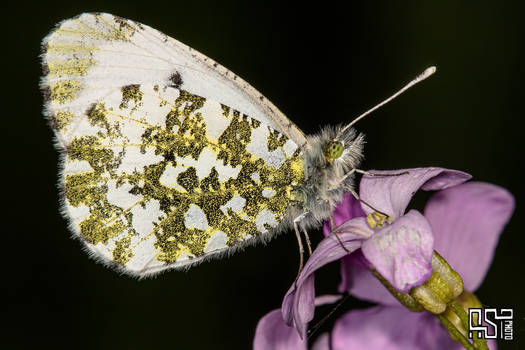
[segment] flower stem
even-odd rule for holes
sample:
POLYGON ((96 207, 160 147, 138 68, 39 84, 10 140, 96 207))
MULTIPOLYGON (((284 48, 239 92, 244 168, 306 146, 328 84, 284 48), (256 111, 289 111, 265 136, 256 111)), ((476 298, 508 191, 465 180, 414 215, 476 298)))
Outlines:
POLYGON ((421 312, 425 309, 413 298, 410 295, 401 293, 394 289, 394 287, 382 276, 375 270, 371 270, 372 273, 383 285, 399 302, 413 312, 421 312))
POLYGON ((475 350, 475 349, 474 345, 470 343, 466 337, 442 314, 438 314, 437 317, 441 322, 447 329, 455 338, 458 341, 462 344, 465 349, 470 350, 475 350))
POLYGON ((469 321, 468 320, 468 316, 463 307, 454 299, 453 298, 448 304, 459 318, 465 329, 468 329, 468 325, 469 321))
MULTIPOLYGON (((468 315, 462 305, 455 300, 451 300, 448 304, 454 312, 459 318, 462 324, 464 329, 469 329, 469 324, 468 315)), ((473 340, 475 349, 484 350, 489 350, 488 346, 485 339, 477 337, 477 332, 473 332, 473 340)))

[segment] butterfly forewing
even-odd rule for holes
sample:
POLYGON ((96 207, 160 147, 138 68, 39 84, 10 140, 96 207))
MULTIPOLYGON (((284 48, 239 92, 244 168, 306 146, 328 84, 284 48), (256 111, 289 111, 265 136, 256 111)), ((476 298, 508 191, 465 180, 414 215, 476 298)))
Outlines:
MULTIPOLYGON (((271 103, 245 81, 212 60, 187 46, 146 25, 105 13, 95 14, 86 13, 62 22, 43 41, 43 63, 45 73, 41 85, 49 97, 45 112, 58 127, 70 123, 73 129, 78 121, 88 107, 101 100, 109 93, 120 87, 135 84, 149 84, 163 86, 172 86, 212 100, 218 101, 244 113, 278 130, 302 147, 307 143, 304 134, 271 103)), ((67 144, 70 139, 60 140, 67 144)))

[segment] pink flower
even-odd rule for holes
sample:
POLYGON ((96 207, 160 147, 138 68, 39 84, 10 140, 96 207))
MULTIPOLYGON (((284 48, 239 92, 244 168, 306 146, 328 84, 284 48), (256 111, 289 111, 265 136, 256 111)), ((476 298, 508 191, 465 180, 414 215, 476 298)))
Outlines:
MULTIPOLYGON (((278 312, 274 311, 262 319, 258 325, 254 347, 259 350, 262 339, 272 339, 272 345, 264 349, 280 349, 282 337, 274 337, 277 328, 288 335, 290 349, 306 349, 304 338, 307 323, 313 318, 315 307, 314 272, 331 261, 342 260, 342 282, 339 288, 340 292, 347 291, 357 297, 382 304, 370 309, 350 312, 338 320, 332 332, 331 342, 334 349, 342 348, 417 349, 448 348, 442 344, 456 345, 434 317, 427 313, 412 313, 399 304, 368 270, 373 267, 398 291, 405 292, 425 281, 432 274, 431 259, 434 250, 438 251, 463 278, 465 289, 472 291, 479 286, 489 266, 500 234, 513 210, 513 198, 506 190, 490 184, 475 182, 461 184, 471 177, 462 172, 437 168, 404 169, 409 174, 392 177, 363 176, 360 186, 360 195, 363 200, 392 218, 393 222, 371 228, 365 214, 372 214, 373 210, 347 195, 333 214, 337 225, 332 232, 329 225, 325 226, 326 238, 319 244, 306 264, 296 284, 291 287, 284 299, 282 308, 283 320, 278 319, 278 312), (423 214, 413 210, 404 213, 411 198, 419 190, 440 190, 428 202, 423 214)), ((328 338, 324 335, 316 345, 321 347, 328 344, 328 338)), ((397 174, 402 171, 388 171, 397 174)))

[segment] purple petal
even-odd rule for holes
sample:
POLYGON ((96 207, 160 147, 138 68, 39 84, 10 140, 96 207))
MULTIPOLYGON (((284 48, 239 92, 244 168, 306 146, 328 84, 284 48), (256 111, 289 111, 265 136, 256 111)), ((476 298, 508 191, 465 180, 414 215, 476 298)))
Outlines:
MULTIPOLYGON (((333 212, 333 216, 336 226, 340 225, 346 221, 356 217, 366 216, 361 206, 361 204, 354 196, 349 193, 345 193, 343 196, 343 200, 339 203, 337 205, 333 212)), ((332 228, 329 220, 324 223, 323 230, 325 236, 331 235, 332 228)))
MULTIPOLYGON (((294 283, 286 294, 282 306, 283 318, 286 324, 295 326, 303 339, 306 331, 306 324, 313 318, 315 306, 314 272, 321 267, 346 255, 360 247, 363 237, 352 233, 344 232, 338 234, 339 240, 332 234, 320 242, 305 265, 296 283, 294 283)), ((366 225, 362 220, 362 225, 366 225)))
POLYGON ((331 350, 330 345, 330 334, 325 332, 318 337, 312 346, 311 350, 331 350))
POLYGON ((292 327, 287 326, 282 319, 282 315, 279 309, 272 311, 263 317, 259 322, 256 329, 253 347, 254 350, 307 350, 307 341, 300 338, 296 330, 292 327))
POLYGON ((360 250, 347 257, 343 258, 341 265, 341 269, 342 281, 339 287, 339 291, 342 292, 347 291, 354 296, 360 299, 385 305, 399 306, 400 305, 399 301, 392 296, 388 291, 372 274, 369 269, 357 264, 350 259, 355 254, 359 254, 360 250))
POLYGON ((514 207, 514 198, 507 190, 491 184, 480 182, 470 182, 437 193, 429 200, 425 209, 425 215, 429 221, 435 236, 434 247, 462 277, 467 290, 474 291, 479 287, 491 263, 500 234, 512 214, 514 207))
POLYGON ((331 235, 336 234, 349 233, 361 239, 367 239, 371 237, 375 232, 368 224, 366 219, 363 215, 363 217, 357 217, 353 219, 344 222, 338 226, 333 229, 331 235))
POLYGON ((342 299, 343 295, 339 294, 335 294, 337 295, 323 295, 315 298, 315 307, 329 304, 332 304, 342 299))
POLYGON ((356 349, 383 350, 439 350, 443 349, 454 350, 463 349, 461 345, 451 339, 448 333, 440 324, 438 319, 433 315, 427 312, 419 313, 413 313, 403 307, 385 306, 378 306, 349 312, 339 319, 335 324, 332 335, 332 350, 356 349))
POLYGON ((369 239, 363 243, 361 250, 364 256, 378 272, 400 292, 407 293, 412 287, 422 284, 432 273, 433 237, 430 225, 424 216, 415 210, 411 210, 406 214, 378 231, 369 239))
MULTIPOLYGON (((360 185, 360 193, 361 199, 395 219, 404 214, 406 208, 412 197, 419 189, 426 190, 439 190, 458 185, 471 178, 469 174, 459 171, 440 168, 415 168, 413 169, 408 169, 384 171, 370 171, 376 174, 396 174, 408 172, 407 174, 396 176, 363 176, 360 185)), ((375 211, 363 204, 363 209, 367 214, 375 211)))
POLYGON ((306 277, 297 281, 297 286, 292 285, 284 297, 281 309, 282 313, 282 317, 285 323, 290 326, 295 326, 300 337, 303 338, 306 332, 306 324, 313 318, 315 309, 315 290, 314 277, 313 272, 306 277))

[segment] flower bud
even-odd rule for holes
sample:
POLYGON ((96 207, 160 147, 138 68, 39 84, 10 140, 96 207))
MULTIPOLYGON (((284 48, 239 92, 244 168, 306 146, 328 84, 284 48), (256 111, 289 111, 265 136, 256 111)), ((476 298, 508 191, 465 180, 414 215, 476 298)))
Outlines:
POLYGON ((411 289, 409 293, 413 298, 427 310, 435 314, 440 314, 445 311, 449 302, 461 294, 463 290, 463 282, 459 274, 453 270, 447 262, 435 250, 432 259, 432 265, 433 271, 431 277, 421 285, 411 289))

